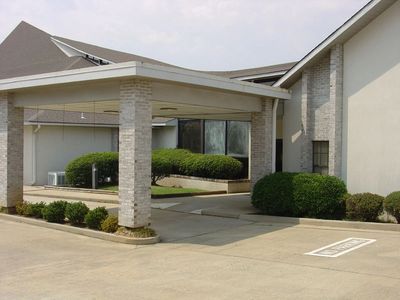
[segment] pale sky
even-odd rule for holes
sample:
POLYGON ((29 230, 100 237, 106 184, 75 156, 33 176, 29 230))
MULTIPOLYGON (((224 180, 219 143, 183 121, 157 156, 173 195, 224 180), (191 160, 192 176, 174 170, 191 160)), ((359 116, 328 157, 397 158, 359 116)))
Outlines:
POLYGON ((0 41, 4 40, 7 35, 23 20, 51 34, 152 58, 183 67, 202 70, 229 70, 262 66, 299 60, 308 52, 368 2, 367 0, 138 0, 0 0, 0 41))

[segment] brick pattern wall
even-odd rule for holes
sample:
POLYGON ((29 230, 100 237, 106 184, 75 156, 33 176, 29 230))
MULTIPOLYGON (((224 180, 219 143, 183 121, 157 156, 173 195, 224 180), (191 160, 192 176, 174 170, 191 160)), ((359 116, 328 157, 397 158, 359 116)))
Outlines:
POLYGON ((251 186, 253 187, 258 180, 264 176, 272 172, 272 116, 273 100, 267 99, 269 100, 263 100, 261 112, 252 113, 251 124, 251 146, 250 169, 251 186))
POLYGON ((122 81, 120 87, 120 119, 119 142, 119 197, 120 201, 119 220, 119 225, 133 228, 140 227, 149 225, 151 212, 151 150, 152 128, 152 113, 150 100, 152 93, 151 83, 147 80, 130 80, 122 81))
POLYGON ((340 176, 341 172, 342 114, 343 71, 343 45, 335 45, 328 54, 323 57, 311 67, 304 70, 302 76, 302 99, 301 108, 302 132, 301 155, 301 172, 312 172, 313 166, 312 141, 329 141, 329 175, 340 176))
POLYGON ((0 206, 7 208, 13 208, 17 203, 23 199, 23 121, 24 113, 23 108, 17 108, 13 106, 11 94, 0 92, 0 206))

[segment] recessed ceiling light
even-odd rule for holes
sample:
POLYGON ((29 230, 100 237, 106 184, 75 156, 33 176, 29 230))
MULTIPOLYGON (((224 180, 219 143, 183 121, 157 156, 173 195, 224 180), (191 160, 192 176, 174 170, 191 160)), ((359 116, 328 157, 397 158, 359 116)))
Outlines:
POLYGON ((115 110, 104 110, 104 113, 119 113, 119 111, 115 110))
POLYGON ((165 111, 175 111, 178 109, 174 107, 161 107, 160 110, 165 111))

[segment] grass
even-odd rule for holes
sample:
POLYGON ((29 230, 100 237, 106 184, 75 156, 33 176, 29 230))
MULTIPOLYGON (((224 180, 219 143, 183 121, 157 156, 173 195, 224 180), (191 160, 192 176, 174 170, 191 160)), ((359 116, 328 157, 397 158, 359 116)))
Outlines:
MULTIPOLYGON (((204 190, 197 189, 193 188, 181 188, 171 187, 157 186, 153 186, 152 185, 151 190, 152 195, 169 195, 174 194, 191 193, 204 192, 204 190)), ((118 186, 107 186, 105 187, 100 188, 102 189, 112 191, 118 191, 118 186)))

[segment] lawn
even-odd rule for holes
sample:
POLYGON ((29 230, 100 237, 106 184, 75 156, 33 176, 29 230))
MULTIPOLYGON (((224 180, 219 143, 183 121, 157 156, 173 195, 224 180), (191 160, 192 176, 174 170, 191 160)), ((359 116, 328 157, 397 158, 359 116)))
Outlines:
MULTIPOLYGON (((191 188, 181 188, 171 187, 157 186, 153 186, 152 185, 151 190, 152 195, 167 195, 174 194, 191 193, 204 192, 204 190, 197 189, 191 188)), ((118 191, 118 186, 109 186, 105 187, 101 187, 101 189, 112 191, 118 191)))

